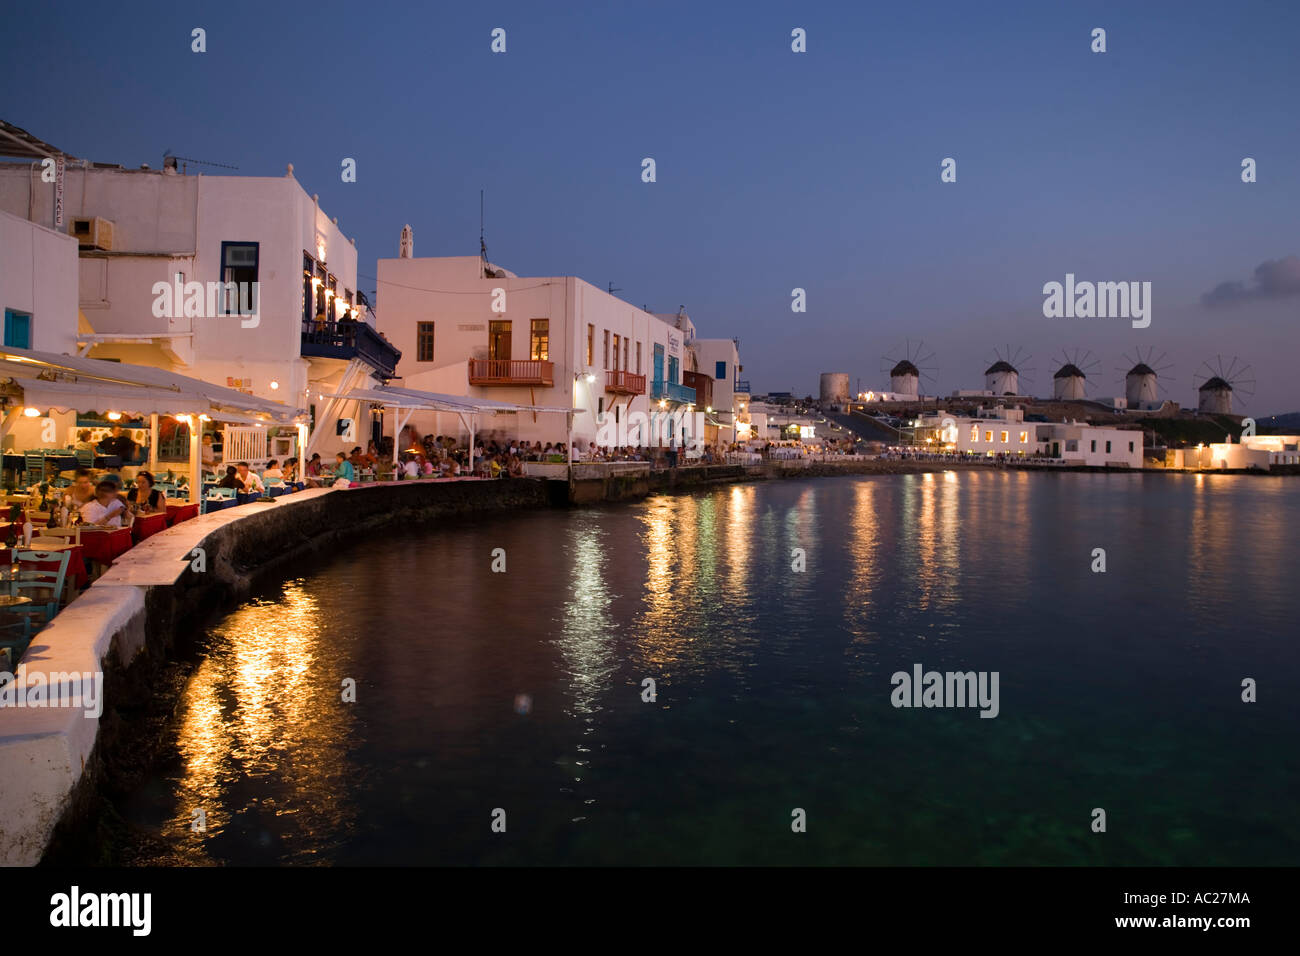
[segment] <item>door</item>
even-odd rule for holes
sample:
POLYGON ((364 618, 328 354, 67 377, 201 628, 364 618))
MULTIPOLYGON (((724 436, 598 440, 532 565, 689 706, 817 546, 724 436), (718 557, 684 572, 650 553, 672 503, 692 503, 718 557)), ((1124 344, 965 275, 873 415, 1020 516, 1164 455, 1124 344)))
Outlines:
POLYGON ((677 357, 669 357, 668 380, 670 382, 676 384, 680 383, 679 375, 680 359, 677 357))
POLYGON ((511 356, 511 322, 508 320, 490 321, 489 332, 489 359, 496 360, 509 360, 511 356))
POLYGON ((653 382, 664 382, 664 349, 662 345, 655 345, 654 349, 653 366, 653 382))

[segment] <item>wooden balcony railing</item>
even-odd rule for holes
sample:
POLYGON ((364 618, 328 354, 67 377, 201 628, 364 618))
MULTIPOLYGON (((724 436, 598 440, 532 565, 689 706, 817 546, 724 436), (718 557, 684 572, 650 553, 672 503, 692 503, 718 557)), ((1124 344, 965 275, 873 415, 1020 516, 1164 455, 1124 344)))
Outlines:
POLYGON ((554 365, 552 361, 524 360, 470 359, 468 365, 468 380, 470 385, 489 386, 552 386, 554 365))
POLYGON ((683 371, 683 384, 695 390, 695 403, 702 408, 707 408, 712 406, 713 379, 705 373, 683 371))
POLYGON ((616 394, 631 395, 640 395, 646 393, 646 376, 642 374, 637 374, 622 370, 607 370, 605 390, 616 394))

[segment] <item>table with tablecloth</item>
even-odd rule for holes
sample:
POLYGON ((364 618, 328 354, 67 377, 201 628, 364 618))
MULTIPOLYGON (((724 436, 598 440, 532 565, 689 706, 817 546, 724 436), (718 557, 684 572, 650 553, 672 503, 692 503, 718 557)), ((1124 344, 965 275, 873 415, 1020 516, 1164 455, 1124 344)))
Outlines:
POLYGON ((200 504, 196 502, 184 504, 166 504, 166 511, 169 527, 184 521, 196 517, 199 513, 200 504))
MULTIPOLYGON (((67 571, 67 579, 78 590, 88 585, 89 577, 85 564, 86 554, 84 544, 60 549, 70 551, 70 556, 67 571)), ((13 555, 16 550, 47 551, 38 546, 29 548, 10 548, 0 545, 0 565, 9 565, 13 563, 13 555)), ((24 562, 30 570, 57 571, 58 560, 46 562, 24 562)))
POLYGON ((81 533, 81 545, 84 550, 85 557, 107 565, 130 549, 133 544, 131 528, 101 529, 88 529, 83 527, 81 533))
POLYGON ((133 541, 137 543, 167 528, 168 524, 168 516, 166 512, 160 512, 155 514, 139 515, 135 517, 131 527, 133 541))

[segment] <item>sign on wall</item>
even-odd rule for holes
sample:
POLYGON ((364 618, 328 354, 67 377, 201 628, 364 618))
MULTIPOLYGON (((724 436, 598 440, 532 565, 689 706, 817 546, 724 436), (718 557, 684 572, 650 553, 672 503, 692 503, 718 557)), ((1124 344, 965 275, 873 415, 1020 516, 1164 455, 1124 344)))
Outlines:
POLYGON ((64 221, 64 183, 65 159, 60 155, 55 161, 56 176, 55 181, 55 228, 62 228, 64 221))
POLYGON ((680 357, 681 338, 671 332, 668 334, 668 352, 669 356, 673 356, 680 357))

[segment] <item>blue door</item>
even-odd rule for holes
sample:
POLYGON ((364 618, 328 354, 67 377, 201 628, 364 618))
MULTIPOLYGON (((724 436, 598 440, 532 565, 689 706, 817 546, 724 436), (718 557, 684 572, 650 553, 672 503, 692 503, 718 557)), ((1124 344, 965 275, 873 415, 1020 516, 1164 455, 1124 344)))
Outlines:
POLYGON ((6 309, 4 324, 4 346, 13 347, 30 349, 30 315, 6 309))
POLYGON ((654 349, 653 364, 653 382, 664 382, 664 349, 662 345, 655 345, 654 349))
POLYGON ((680 359, 677 357, 670 357, 669 362, 668 381, 674 384, 679 384, 679 371, 680 359))

